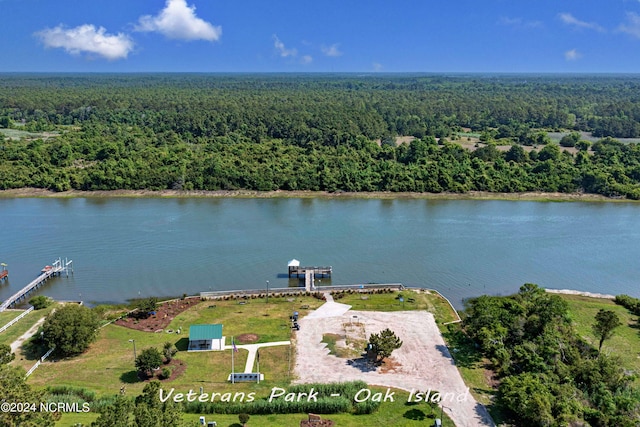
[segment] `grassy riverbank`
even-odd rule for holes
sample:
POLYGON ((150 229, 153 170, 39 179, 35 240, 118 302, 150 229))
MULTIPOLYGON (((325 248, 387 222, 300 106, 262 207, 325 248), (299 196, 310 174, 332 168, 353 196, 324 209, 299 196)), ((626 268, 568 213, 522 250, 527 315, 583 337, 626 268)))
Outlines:
POLYGON ((620 198, 611 198, 600 195, 587 193, 532 192, 516 193, 505 193, 474 191, 463 193, 452 193, 448 192, 436 193, 390 192, 336 192, 314 191, 267 191, 263 192, 244 190, 222 191, 191 191, 163 190, 159 191, 143 190, 82 191, 74 190, 59 192, 34 188, 22 188, 20 189, 0 190, 0 198, 320 198, 335 199, 348 198, 371 199, 416 199, 439 200, 501 200, 524 201, 551 201, 555 202, 572 201, 597 202, 628 202, 637 203, 638 201, 620 198))
MULTIPOLYGON (((288 296, 276 297, 272 295, 268 303, 262 298, 243 300, 208 300, 197 303, 176 316, 162 332, 146 332, 112 324, 102 328, 98 340, 83 354, 75 358, 46 361, 28 380, 30 385, 40 388, 53 384, 85 388, 96 392, 98 396, 116 395, 124 384, 127 396, 139 395, 147 382, 138 379, 133 364, 133 346, 131 340, 135 340, 138 353, 145 348, 153 346, 160 348, 167 341, 174 343, 180 351, 175 357, 186 369, 178 376, 162 382, 162 387, 183 392, 202 388, 207 392, 254 391, 258 397, 268 396, 273 386, 287 388, 293 379, 295 339, 291 332, 289 316, 294 309, 303 316, 324 302, 311 296, 288 296), (228 346, 231 338, 253 333, 259 336, 254 342, 292 340, 293 346, 264 347, 260 351, 260 370, 266 377, 260 384, 246 383, 231 385, 226 379, 230 369, 230 352, 186 352, 186 344, 189 324, 223 323, 228 346), (168 332, 182 329, 182 333, 168 332)), ((402 292, 406 300, 403 308, 396 292, 364 295, 347 293, 339 301, 354 305, 360 310, 427 310, 433 312, 439 323, 455 318, 452 309, 439 295, 421 291, 406 290, 402 292)), ((425 404, 408 403, 406 392, 397 392, 401 396, 392 403, 385 402, 376 413, 369 415, 334 414, 323 416, 342 426, 353 426, 387 424, 410 427, 431 423, 436 414, 425 404)), ((251 424, 269 426, 297 424, 306 414, 252 416, 251 424)), ((64 414, 58 425, 89 424, 98 417, 97 413, 77 414, 64 414)), ((207 419, 216 420, 220 426, 237 424, 237 415, 208 415, 207 419)), ((248 352, 240 347, 235 356, 236 371, 243 371, 248 352)), ((197 421, 199 415, 186 413, 183 419, 197 421)), ((445 426, 454 426, 445 415, 445 426)))

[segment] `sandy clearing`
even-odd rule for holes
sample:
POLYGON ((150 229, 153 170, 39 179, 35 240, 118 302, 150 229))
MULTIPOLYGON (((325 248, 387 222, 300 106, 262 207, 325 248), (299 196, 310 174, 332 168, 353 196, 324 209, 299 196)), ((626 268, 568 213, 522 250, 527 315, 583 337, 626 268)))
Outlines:
MULTIPOLYGON (((425 392, 430 389, 459 396, 467 396, 463 402, 447 400, 443 405, 449 409, 449 415, 458 427, 495 426, 484 407, 471 396, 457 369, 431 314, 423 311, 395 312, 369 312, 348 310, 342 314, 326 316, 308 316, 299 320, 301 329, 296 334, 296 359, 295 372, 298 383, 362 380, 370 384, 397 388, 409 391, 413 389, 425 392), (394 352, 391 359, 396 368, 384 373, 380 369, 372 370, 360 363, 350 363, 349 359, 339 358, 330 354, 322 340, 322 335, 326 333, 345 334, 344 324, 355 321, 354 315, 364 326, 366 337, 388 327, 396 333, 403 341, 403 346, 394 352)), ((334 310, 330 307, 323 311, 330 314, 334 310)), ((329 306, 337 303, 327 302, 329 306)))

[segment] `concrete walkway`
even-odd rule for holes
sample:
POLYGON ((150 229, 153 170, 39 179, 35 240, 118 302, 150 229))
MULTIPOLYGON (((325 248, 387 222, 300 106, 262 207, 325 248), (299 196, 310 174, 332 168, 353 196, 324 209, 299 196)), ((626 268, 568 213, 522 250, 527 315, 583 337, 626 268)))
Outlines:
POLYGON ((321 318, 336 317, 341 316, 351 309, 350 305, 343 304, 334 302, 332 295, 328 293, 324 293, 325 298, 326 302, 321 306, 304 317, 306 319, 314 319, 321 318))
MULTIPOLYGON (((264 347, 269 347, 286 345, 290 345, 290 341, 281 341, 279 342, 274 342, 254 344, 236 345, 236 348, 240 349, 244 349, 248 351, 247 360, 245 366, 244 373, 253 373, 253 367, 256 357, 258 349, 264 347)), ((230 350, 234 347, 230 346, 225 346, 225 350, 230 350)))

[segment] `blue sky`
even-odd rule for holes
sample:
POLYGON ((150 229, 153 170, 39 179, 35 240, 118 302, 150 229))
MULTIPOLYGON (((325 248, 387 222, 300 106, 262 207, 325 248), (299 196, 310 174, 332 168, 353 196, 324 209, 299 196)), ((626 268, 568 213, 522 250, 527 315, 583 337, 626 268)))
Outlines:
POLYGON ((640 73, 640 0, 539 0, 534 2, 521 0, 338 0, 0 0, 0 72, 386 72, 607 72, 640 73))

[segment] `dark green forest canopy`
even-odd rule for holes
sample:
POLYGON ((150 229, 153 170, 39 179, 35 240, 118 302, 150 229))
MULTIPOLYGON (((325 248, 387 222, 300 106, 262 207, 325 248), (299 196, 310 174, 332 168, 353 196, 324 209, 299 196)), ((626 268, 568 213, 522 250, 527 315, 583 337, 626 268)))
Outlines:
POLYGON ((535 284, 524 284, 518 294, 506 297, 483 296, 467 301, 464 316, 464 333, 475 344, 475 348, 486 357, 499 380, 497 402, 512 417, 513 425, 532 426, 560 426, 575 425, 636 427, 640 422, 640 389, 633 385, 638 373, 625 370, 617 356, 600 353, 583 339, 575 330, 571 320, 567 302, 557 295, 547 293, 535 284))
POLYGON ((29 132, 59 132, 58 136, 0 139, 0 188, 38 187, 56 190, 164 189, 226 190, 585 192, 640 199, 640 150, 637 145, 604 138, 587 150, 587 143, 575 154, 560 151, 539 130, 588 131, 597 137, 640 137, 640 76, 453 75, 369 74, 0 74, 0 126, 29 132), (497 139, 501 144, 516 144, 508 151, 497 150, 491 145, 473 153, 455 144, 458 135, 465 128, 482 134, 487 143, 497 139), (415 136, 413 143, 395 146, 394 136, 415 136), (535 145, 537 149, 526 153, 518 144, 535 145))

